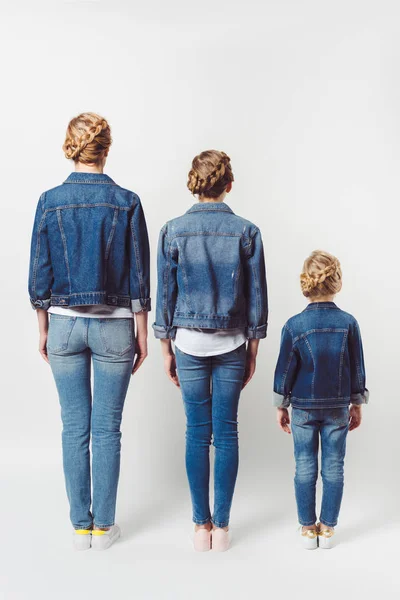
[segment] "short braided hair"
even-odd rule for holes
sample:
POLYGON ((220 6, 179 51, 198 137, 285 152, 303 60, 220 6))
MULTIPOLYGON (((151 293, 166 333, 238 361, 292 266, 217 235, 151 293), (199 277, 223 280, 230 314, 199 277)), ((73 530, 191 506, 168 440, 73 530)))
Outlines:
POLYGON ((300 282, 302 291, 304 296, 315 298, 319 296, 323 296, 335 294, 339 292, 342 286, 342 274, 340 262, 337 258, 325 251, 317 250, 311 253, 304 263, 303 267, 303 271, 300 276, 300 282))
POLYGON ((203 152, 194 158, 192 162, 192 167, 189 172, 187 186, 193 195, 197 194, 203 196, 210 198, 217 198, 224 192, 228 184, 232 182, 234 179, 229 156, 221 151, 209 150, 203 152))
POLYGON ((67 130, 63 150, 66 158, 87 164, 96 164, 102 161, 107 155, 112 142, 110 126, 104 118, 94 113, 82 113, 70 121, 67 130))

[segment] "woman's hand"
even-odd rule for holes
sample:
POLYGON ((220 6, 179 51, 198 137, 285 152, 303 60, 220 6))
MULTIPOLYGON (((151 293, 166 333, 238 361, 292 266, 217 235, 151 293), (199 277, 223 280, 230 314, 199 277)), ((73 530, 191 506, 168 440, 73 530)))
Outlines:
POLYGON ((289 413, 287 408, 278 408, 277 411, 277 421, 280 428, 285 432, 289 434, 291 434, 290 423, 290 418, 289 413))
POLYGON ((350 408, 349 413, 349 431, 351 431, 359 427, 361 423, 362 419, 362 406, 360 405, 356 405, 352 404, 350 408))
POLYGON ((162 339, 161 342, 162 351, 164 362, 164 369, 167 376, 177 387, 180 387, 176 366, 176 360, 175 355, 173 351, 171 341, 168 339, 162 339))
POLYGON ((44 360, 49 364, 49 360, 47 350, 47 343, 48 335, 47 331, 45 332, 41 332, 39 338, 39 352, 44 360))
POLYGON ((259 341, 258 339, 251 339, 248 343, 246 357, 246 362, 244 376, 243 380, 242 389, 249 383, 253 376, 255 372, 256 368, 256 359, 258 351, 259 341))
POLYGON ((134 362, 132 371, 132 375, 134 375, 143 363, 148 354, 147 344, 148 332, 148 311, 143 312, 135 313, 136 328, 137 330, 135 348, 135 352, 136 358, 134 362))
POLYGON ((39 352, 43 359, 49 364, 49 360, 48 356, 47 347, 48 332, 49 320, 47 311, 40 309, 36 310, 38 320, 39 330, 39 352))
POLYGON ((147 343, 147 337, 143 338, 137 337, 135 345, 135 353, 136 357, 134 363, 132 371, 132 375, 134 375, 143 363, 146 358, 148 354, 147 343))

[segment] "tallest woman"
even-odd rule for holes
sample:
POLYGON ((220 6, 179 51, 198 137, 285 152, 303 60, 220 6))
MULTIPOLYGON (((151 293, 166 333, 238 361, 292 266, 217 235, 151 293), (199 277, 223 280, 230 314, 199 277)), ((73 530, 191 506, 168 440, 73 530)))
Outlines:
POLYGON ((67 158, 73 160, 75 168, 63 184, 42 194, 37 207, 32 238, 29 286, 31 305, 37 312, 40 334, 40 351, 44 359, 50 363, 59 394, 63 425, 62 439, 64 472, 73 528, 73 541, 76 549, 106 549, 119 537, 120 531, 114 521, 120 462, 120 427, 124 402, 131 375, 138 369, 147 354, 147 313, 150 309, 149 272, 149 246, 145 219, 139 198, 136 194, 120 187, 103 171, 111 142, 110 128, 106 120, 94 113, 83 113, 69 123, 63 149, 67 158), (91 387, 91 367, 93 363, 93 394, 91 387), (90 462, 90 438, 92 442, 92 466, 90 462))

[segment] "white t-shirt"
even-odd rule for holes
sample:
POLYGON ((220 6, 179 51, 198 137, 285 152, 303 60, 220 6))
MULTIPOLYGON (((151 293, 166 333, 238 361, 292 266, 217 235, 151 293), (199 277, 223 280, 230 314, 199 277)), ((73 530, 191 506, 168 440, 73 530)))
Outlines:
POLYGON ((50 314, 54 314, 66 316, 92 318, 134 318, 134 314, 129 308, 123 307, 116 307, 103 304, 97 305, 80 306, 68 307, 50 306, 48 311, 50 314))
POLYGON ((235 329, 202 329, 178 327, 176 332, 176 336, 174 342, 177 348, 187 354, 200 357, 215 356, 230 352, 234 350, 246 342, 246 337, 243 329, 239 328, 235 329))

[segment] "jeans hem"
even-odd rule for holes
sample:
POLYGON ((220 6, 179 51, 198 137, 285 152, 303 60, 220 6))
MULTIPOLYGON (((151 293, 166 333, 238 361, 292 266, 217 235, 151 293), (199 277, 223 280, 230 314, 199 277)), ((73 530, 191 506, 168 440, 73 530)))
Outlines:
POLYGON ((329 522, 326 520, 322 519, 322 517, 320 517, 320 522, 329 527, 334 527, 336 526, 338 521, 337 522, 337 519, 335 523, 329 522))
POLYGON ((204 520, 200 520, 193 517, 193 522, 197 525, 203 525, 208 523, 211 522, 211 515, 210 517, 204 520))
POLYGON ((91 523, 87 525, 74 525, 73 523, 73 529, 76 530, 91 530, 93 527, 93 523, 91 523))
POLYGON ((114 526, 115 522, 111 522, 113 523, 106 524, 102 524, 94 523, 93 525, 96 527, 101 528, 105 528, 114 526))
POLYGON ((213 519, 210 520, 215 527, 220 528, 228 527, 229 523, 229 521, 223 522, 218 522, 213 519))

